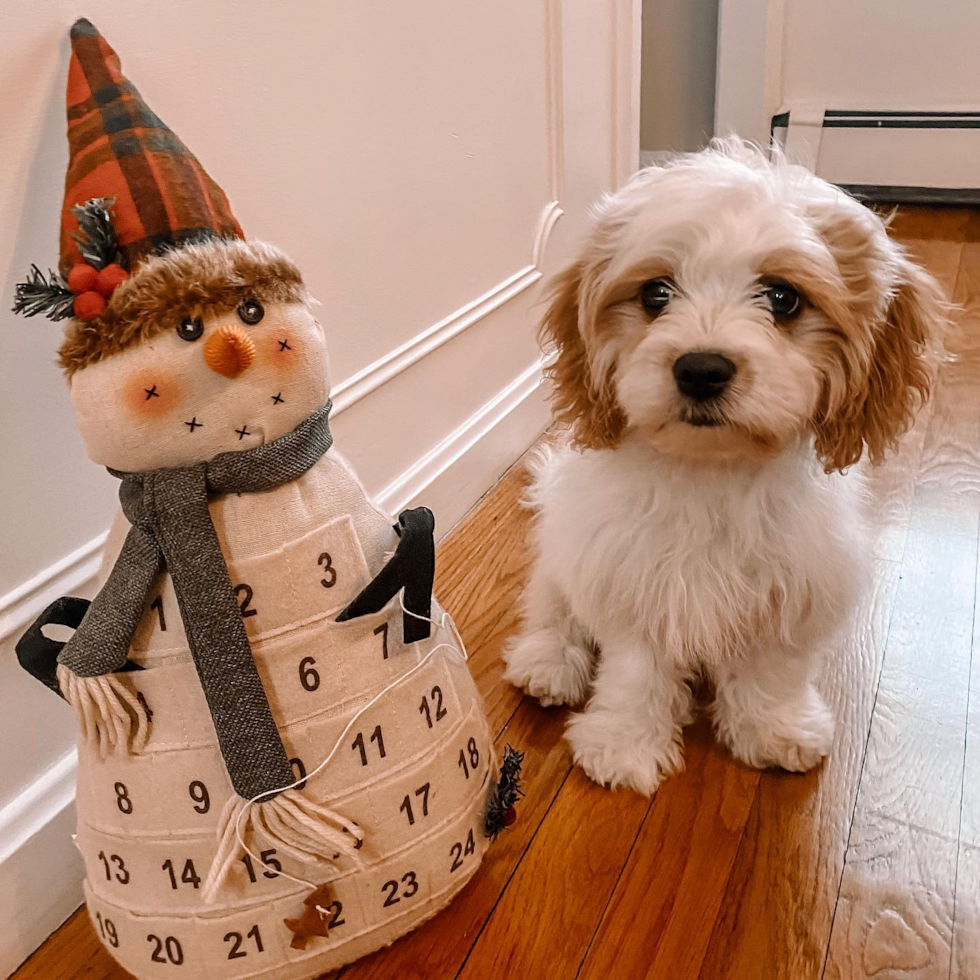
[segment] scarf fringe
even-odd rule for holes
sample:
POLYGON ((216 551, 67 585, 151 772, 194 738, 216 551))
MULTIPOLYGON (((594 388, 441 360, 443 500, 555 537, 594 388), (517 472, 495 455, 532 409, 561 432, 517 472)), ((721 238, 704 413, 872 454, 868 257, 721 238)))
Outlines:
POLYGON ((129 753, 138 754, 145 748, 149 733, 149 727, 145 712, 132 691, 113 674, 85 677, 79 676, 64 665, 58 665, 57 674, 60 691, 71 706, 77 718, 82 739, 96 747, 101 758, 129 753))
POLYGON ((235 796, 231 797, 221 813, 218 830, 218 849, 202 887, 202 899, 207 905, 213 902, 231 870, 241 858, 247 847, 251 851, 256 834, 300 863, 333 864, 342 856, 348 856, 358 868, 363 864, 357 852, 363 842, 363 833, 357 825, 328 807, 313 802, 295 789, 289 789, 270 799, 259 802, 247 801, 235 796))

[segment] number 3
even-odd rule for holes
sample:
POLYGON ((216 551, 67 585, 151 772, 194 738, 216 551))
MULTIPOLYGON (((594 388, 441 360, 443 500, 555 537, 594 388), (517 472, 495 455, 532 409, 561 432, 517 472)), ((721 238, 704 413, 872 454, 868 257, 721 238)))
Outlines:
POLYGON ((318 565, 323 567, 325 577, 321 579, 321 585, 325 588, 329 589, 336 585, 338 576, 337 570, 332 563, 332 558, 329 553, 325 552, 319 556, 318 565))

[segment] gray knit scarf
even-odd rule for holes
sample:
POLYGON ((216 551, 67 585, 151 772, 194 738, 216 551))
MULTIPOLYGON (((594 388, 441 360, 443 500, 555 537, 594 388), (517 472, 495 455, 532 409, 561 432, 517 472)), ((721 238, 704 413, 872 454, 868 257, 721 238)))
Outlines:
POLYGON ((329 450, 332 440, 328 422, 330 402, 281 438, 250 450, 223 453, 193 466, 131 473, 108 471, 121 480, 120 495, 122 510, 132 525, 110 575, 76 631, 58 655, 58 662, 84 678, 118 671, 127 665, 129 647, 155 576, 164 568, 171 574, 190 650, 212 717, 222 755, 236 793, 245 800, 275 792, 295 779, 257 670, 239 607, 208 509, 208 494, 247 493, 272 489, 302 476, 329 450))

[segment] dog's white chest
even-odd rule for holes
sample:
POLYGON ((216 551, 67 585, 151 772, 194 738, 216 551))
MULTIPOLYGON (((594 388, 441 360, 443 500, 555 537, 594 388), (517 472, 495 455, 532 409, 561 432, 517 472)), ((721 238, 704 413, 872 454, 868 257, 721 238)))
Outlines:
POLYGON ((542 492, 539 534, 548 537, 541 553, 564 588, 573 613, 591 633, 634 634, 690 667, 738 656, 754 644, 792 646, 807 641, 836 621, 855 590, 857 551, 846 542, 861 535, 859 486, 818 474, 800 457, 782 458, 756 470, 711 470, 700 473, 665 461, 659 463, 617 452, 556 455, 546 494, 542 492))

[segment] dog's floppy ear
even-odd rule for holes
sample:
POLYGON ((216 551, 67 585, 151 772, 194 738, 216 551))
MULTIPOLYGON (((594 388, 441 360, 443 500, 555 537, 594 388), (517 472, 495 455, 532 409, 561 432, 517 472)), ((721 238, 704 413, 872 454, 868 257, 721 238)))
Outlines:
POLYGON ((540 338, 543 346, 557 348, 557 358, 548 373, 553 385, 552 401, 556 419, 569 425, 574 444, 583 448, 606 448, 614 446, 620 439, 625 424, 609 377, 594 377, 593 363, 584 330, 588 330, 582 306, 594 273, 588 260, 580 260, 557 275, 550 286, 551 300, 540 327, 540 338))
POLYGON ((933 384, 942 335, 948 325, 951 309, 935 279, 907 257, 901 247, 891 243, 892 296, 883 320, 866 328, 866 343, 851 339, 861 356, 846 359, 843 386, 816 424, 816 448, 828 471, 839 470, 860 460, 864 446, 873 465, 879 463, 913 423, 916 411, 928 398, 933 384))

